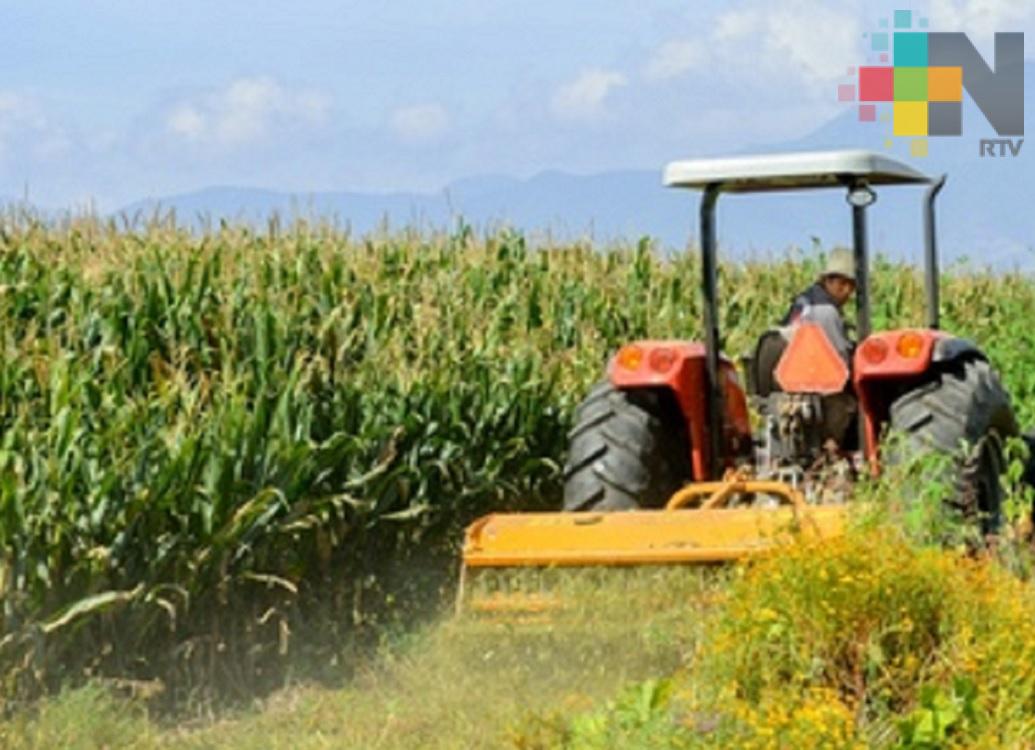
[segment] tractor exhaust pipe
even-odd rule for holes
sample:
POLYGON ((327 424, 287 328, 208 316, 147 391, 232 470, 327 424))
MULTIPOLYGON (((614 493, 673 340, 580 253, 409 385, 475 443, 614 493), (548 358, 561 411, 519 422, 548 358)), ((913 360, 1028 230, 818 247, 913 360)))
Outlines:
POLYGON ((702 267, 702 294, 704 309, 708 417, 709 453, 708 464, 709 478, 716 478, 720 475, 723 464, 723 439, 724 433, 723 390, 720 378, 719 350, 720 346, 717 301, 717 286, 715 209, 720 190, 719 184, 713 183, 705 188, 700 207, 702 267))
POLYGON ((938 330, 940 326, 940 293, 939 278, 940 274, 936 238, 935 207, 935 201, 939 193, 946 183, 947 175, 943 174, 931 184, 925 194, 924 211, 925 269, 926 308, 927 328, 933 330, 938 330))

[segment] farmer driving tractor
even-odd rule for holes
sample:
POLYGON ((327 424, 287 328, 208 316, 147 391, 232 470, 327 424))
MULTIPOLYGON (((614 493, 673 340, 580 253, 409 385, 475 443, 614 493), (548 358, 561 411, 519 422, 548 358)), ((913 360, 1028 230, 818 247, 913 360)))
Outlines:
MULTIPOLYGON (((842 308, 855 292, 856 284, 855 260, 852 251, 846 248, 835 248, 829 255, 823 272, 814 284, 796 297, 781 323, 781 332, 788 341, 797 325, 810 323, 818 325, 850 370, 855 343, 849 339, 842 308)), ((857 412, 857 400, 849 383, 844 392, 826 396, 822 398, 824 432, 831 449, 843 448, 853 437, 849 429, 857 412)))
POLYGON ((855 262, 852 253, 848 248, 837 248, 830 253, 824 271, 815 283, 796 297, 781 323, 782 327, 793 326, 798 323, 809 322, 818 325, 849 367, 854 343, 848 339, 842 308, 855 292, 856 284, 855 262))
MULTIPOLYGON (((854 257, 851 249, 837 248, 830 252, 823 270, 815 283, 795 297, 789 309, 777 327, 764 334, 757 349, 758 376, 761 382, 759 392, 762 397, 779 390, 774 374, 778 363, 798 326, 809 323, 818 326, 850 370, 855 344, 849 337, 842 309, 854 293, 856 288, 856 274, 854 257)), ((846 448, 855 438, 851 427, 858 408, 857 400, 849 383, 844 392, 822 397, 823 435, 832 448, 846 448)))

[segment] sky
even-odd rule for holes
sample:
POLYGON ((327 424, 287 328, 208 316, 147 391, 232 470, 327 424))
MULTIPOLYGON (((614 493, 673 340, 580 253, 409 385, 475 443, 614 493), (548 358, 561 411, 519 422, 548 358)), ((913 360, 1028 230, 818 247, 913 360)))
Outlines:
POLYGON ((932 0, 916 3, 813 0, 428 0, 355 1, 123 0, 20 2, 0 1, 6 39, 0 47, 0 196, 23 197, 48 208, 93 206, 110 211, 133 201, 218 185, 261 187, 301 193, 329 190, 434 191, 457 179, 494 174, 527 177, 547 169, 590 174, 620 168, 657 168, 673 158, 729 152, 803 136, 842 111, 834 93, 847 68, 862 59, 863 32, 896 7, 907 7, 931 17, 931 29, 964 30, 987 55, 994 31, 1035 31, 1035 0, 932 0))

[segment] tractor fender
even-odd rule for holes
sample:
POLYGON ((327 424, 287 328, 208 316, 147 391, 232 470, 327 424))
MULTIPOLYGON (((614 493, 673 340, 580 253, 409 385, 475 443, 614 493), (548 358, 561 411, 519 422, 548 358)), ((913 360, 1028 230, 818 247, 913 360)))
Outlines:
POLYGON ((963 358, 988 360, 982 351, 971 341, 938 331, 927 329, 900 329, 875 333, 860 343, 855 352, 853 367, 853 377, 857 387, 864 381, 875 379, 883 380, 919 376, 927 373, 931 365, 952 362, 963 358))
POLYGON ((951 362, 962 357, 977 357, 986 361, 988 359, 976 344, 966 339, 948 336, 936 341, 933 347, 931 361, 935 363, 951 362))
MULTIPOLYGON (((669 340, 661 341, 640 340, 623 346, 608 364, 608 380, 616 389, 627 390, 642 388, 666 388, 672 392, 682 413, 690 440, 692 466, 695 480, 709 479, 710 452, 707 425, 705 348, 701 343, 669 340)), ((724 396, 725 436, 724 454, 731 466, 733 457, 748 453, 752 447, 750 418, 745 394, 734 365, 727 357, 720 357, 720 371, 724 396)))
POLYGON ((856 352, 853 377, 863 423, 867 456, 872 460, 876 458, 882 426, 889 421, 892 402, 900 394, 896 389, 898 384, 907 384, 911 388, 924 379, 939 378, 944 365, 952 363, 989 362, 986 356, 973 342, 939 331, 927 329, 904 329, 875 333, 862 342, 856 352))

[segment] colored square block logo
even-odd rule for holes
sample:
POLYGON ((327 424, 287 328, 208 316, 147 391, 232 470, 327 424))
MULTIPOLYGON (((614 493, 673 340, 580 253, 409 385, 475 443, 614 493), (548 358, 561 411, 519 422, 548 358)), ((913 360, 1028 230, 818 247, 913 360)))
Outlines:
POLYGON ((928 128, 930 136, 962 136, 962 102, 937 102, 933 101, 928 104, 928 128))
POLYGON ((926 67, 928 63, 928 33, 920 32, 901 33, 897 32, 894 35, 894 62, 895 66, 912 67, 926 67))
POLYGON ((928 71, 928 100, 934 102, 962 102, 962 67, 930 67, 928 71))
POLYGON ((859 101, 876 101, 887 102, 894 101, 894 69, 890 67, 859 67, 859 101))
POLYGON ((893 135, 898 136, 928 136, 928 102, 896 101, 893 106, 893 135))
MULTIPOLYGON (((855 102, 858 122, 885 123, 880 129, 885 147, 891 150, 894 139, 904 138, 909 141, 909 153, 915 157, 928 156, 930 137, 961 136, 964 81, 962 64, 950 54, 932 64, 929 20, 922 11, 896 10, 879 19, 879 29, 862 33, 869 65, 848 69, 846 79, 854 83, 837 85, 840 102, 855 102)), ((935 36, 937 42, 944 41, 941 36, 935 36)))
POLYGON ((928 101, 928 69, 921 67, 894 67, 894 101, 928 101))

